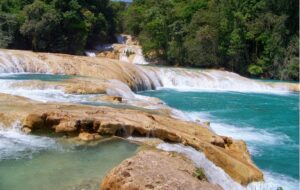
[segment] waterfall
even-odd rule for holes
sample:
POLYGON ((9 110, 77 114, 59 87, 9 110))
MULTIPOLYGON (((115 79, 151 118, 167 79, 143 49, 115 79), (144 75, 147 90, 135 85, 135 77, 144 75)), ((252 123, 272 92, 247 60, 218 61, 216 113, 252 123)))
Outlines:
POLYGON ((36 57, 31 57, 24 55, 20 55, 16 56, 14 53, 6 51, 4 52, 0 51, 0 73, 22 73, 26 72, 39 73, 51 73, 52 71, 48 64, 44 62, 36 57))
MULTIPOLYGON (((0 50, 0 73, 21 73, 25 72, 36 73, 50 73, 54 74, 79 75, 97 77, 107 80, 119 80, 129 86, 135 91, 148 90, 160 88, 170 88, 179 90, 200 91, 227 91, 244 92, 267 93, 286 93, 290 91, 299 91, 299 85, 295 83, 269 83, 256 80, 252 80, 231 72, 218 70, 213 70, 195 69, 145 66, 116 61, 108 59, 94 58, 55 54, 35 53, 27 51, 0 50)), ((132 62, 137 62, 142 63, 144 59, 142 55, 136 54, 132 62)), ((122 59, 127 62, 130 59, 124 55, 122 59)), ((126 50, 122 51, 125 55, 126 50)))
MULTIPOLYGON (((154 89, 155 85, 146 73, 139 67, 133 64, 124 64, 124 62, 108 59, 86 57, 58 54, 36 53, 28 51, 8 50, 0 50, 0 73, 40 73, 55 74, 74 75, 78 75, 98 78, 106 81, 117 80, 129 86, 131 90, 136 91, 147 90, 154 89)), ((124 89, 121 84, 121 89, 124 89)))
POLYGON ((197 91, 227 91, 244 92, 267 93, 285 93, 289 91, 289 85, 281 83, 277 85, 276 84, 266 83, 258 80, 254 80, 243 77, 235 73, 226 71, 216 70, 189 69, 185 68, 174 68, 160 67, 144 66, 140 68, 152 79, 152 83, 156 85, 155 88, 168 88, 180 90, 197 91))

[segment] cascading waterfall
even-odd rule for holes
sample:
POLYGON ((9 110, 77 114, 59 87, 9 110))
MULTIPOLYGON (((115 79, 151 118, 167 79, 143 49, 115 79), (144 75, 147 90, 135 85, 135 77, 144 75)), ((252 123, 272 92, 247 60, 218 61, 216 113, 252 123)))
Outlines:
POLYGON ((152 83, 156 85, 156 88, 170 88, 179 90, 198 91, 227 91, 246 92, 269 93, 284 93, 290 90, 284 85, 279 85, 273 86, 259 81, 253 80, 246 78, 234 73, 226 71, 214 70, 207 70, 179 68, 153 67, 145 66, 140 68, 152 79, 152 83))
MULTIPOLYGON (((131 90, 138 91, 154 89, 155 85, 146 73, 138 67, 134 65, 130 64, 126 65, 121 63, 115 64, 113 62, 111 66, 108 66, 104 60, 100 66, 99 62, 91 63, 92 58, 79 57, 83 58, 83 62, 71 57, 67 57, 66 59, 62 56, 54 54, 46 55, 48 54, 38 54, 31 52, 25 52, 11 51, 7 50, 3 51, 0 50, 0 74, 27 73, 57 74, 74 75, 72 74, 80 75, 103 78, 105 80, 118 80, 122 83, 126 84, 131 87, 131 90), (46 59, 43 58, 46 56, 46 59), (84 70, 81 68, 84 67, 84 70)), ((119 88, 123 88, 123 85, 119 88)))
MULTIPOLYGON (((17 56, 11 52, 4 52, 0 51, 0 73, 25 73, 29 72, 32 73, 53 73, 53 69, 49 67, 47 63, 36 57, 30 57, 26 55, 19 55, 17 56)), ((62 71, 62 70, 58 64, 55 64, 56 67, 60 69, 57 69, 62 71)))
MULTIPOLYGON (((179 90, 212 91, 227 91, 246 92, 269 93, 285 93, 289 91, 291 85, 296 86, 298 84, 270 84, 263 82, 246 78, 234 73, 225 71, 215 70, 204 70, 196 69, 176 68, 160 67, 133 65, 128 63, 128 66, 119 67, 123 73, 132 80, 135 81, 135 85, 132 86, 134 91, 149 90, 159 88, 171 88, 179 90), (134 73, 131 69, 126 69, 128 68, 134 67, 134 73)), ((69 63, 59 63, 53 62, 50 67, 48 62, 44 61, 41 56, 31 53, 35 56, 17 54, 8 51, 4 52, 0 52, 0 73, 21 73, 25 72, 38 73, 45 73, 68 74, 73 72, 69 70, 73 70, 80 73, 81 65, 69 63)), ((96 64, 92 65, 86 64, 85 68, 91 70, 98 69, 96 64)))

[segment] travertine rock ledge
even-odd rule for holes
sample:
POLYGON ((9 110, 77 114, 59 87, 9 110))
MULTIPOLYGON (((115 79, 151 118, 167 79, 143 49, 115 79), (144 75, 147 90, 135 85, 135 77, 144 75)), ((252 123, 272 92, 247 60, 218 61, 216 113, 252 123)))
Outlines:
POLYGON ((209 183, 204 179, 197 179, 197 169, 191 161, 177 154, 154 150, 145 150, 138 153, 138 154, 126 160, 109 172, 103 180, 101 186, 101 190, 148 190, 185 190, 221 190, 221 187, 209 183))
POLYGON ((54 53, 40 53, 28 51, 0 49, 0 72, 8 73, 17 72, 44 73, 60 74, 85 76, 92 77, 103 80, 105 82, 112 80, 117 80, 129 86, 133 90, 135 91, 153 87, 154 88, 152 81, 140 68, 133 64, 125 63, 118 60, 103 58, 97 58, 54 53))
MULTIPOLYGON (((111 136, 115 135, 124 137, 129 136, 144 136, 155 137, 168 142, 180 143, 191 146, 198 150, 203 151, 207 158, 223 169, 236 181, 244 185, 254 181, 259 181, 263 179, 263 174, 252 162, 246 146, 243 141, 237 141, 227 137, 222 137, 210 131, 207 127, 191 122, 187 122, 172 118, 164 114, 157 114, 140 110, 121 109, 71 104, 50 103, 46 104, 36 102, 20 97, 8 95, 0 94, 0 115, 2 123, 9 125, 12 121, 18 120, 22 121, 23 131, 30 132, 43 131, 47 132, 51 131, 69 136, 79 136, 80 133, 91 133, 94 139, 101 138, 95 134, 102 136, 111 136)), ((85 135, 87 140, 91 139, 85 135)))

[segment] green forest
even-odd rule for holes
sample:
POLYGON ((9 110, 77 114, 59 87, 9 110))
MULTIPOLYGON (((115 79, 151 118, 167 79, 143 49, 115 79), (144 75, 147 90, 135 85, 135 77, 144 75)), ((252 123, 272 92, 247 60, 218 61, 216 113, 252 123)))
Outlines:
POLYGON ((30 49, 36 51, 63 52, 63 53, 82 54, 84 49, 92 46, 96 43, 114 42, 116 33, 127 33, 132 35, 140 41, 145 55, 148 59, 159 60, 164 64, 188 67, 211 68, 218 68, 236 72, 245 76, 286 80, 299 80, 299 5, 297 0, 160 0, 134 0, 130 4, 105 0, 1 0, 0 9, 0 48, 30 49))
POLYGON ((58 52, 76 54, 82 54, 85 48, 97 43, 113 42, 116 33, 122 32, 120 26, 122 27, 120 14, 125 7, 126 3, 114 2, 107 0, 0 0, 0 47, 4 48, 25 49, 30 49, 36 51, 58 52))
POLYGON ((298 15, 299 5, 297 0, 165 0, 161 1, 153 0, 134 0, 132 4, 126 12, 124 26, 126 26, 126 32, 138 37, 143 46, 144 53, 149 56, 155 56, 164 59, 168 64, 184 66, 192 66, 204 68, 224 68, 247 76, 280 79, 291 80, 298 80, 299 76, 299 38, 298 34, 299 30, 299 19, 298 15))

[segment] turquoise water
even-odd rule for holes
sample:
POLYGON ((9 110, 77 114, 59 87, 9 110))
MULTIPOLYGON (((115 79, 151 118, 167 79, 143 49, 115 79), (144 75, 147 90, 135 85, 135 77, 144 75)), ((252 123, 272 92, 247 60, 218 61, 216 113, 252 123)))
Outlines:
POLYGON ((0 80, 32 80, 49 81, 60 81, 72 78, 72 76, 68 75, 62 75, 44 74, 40 74, 27 73, 23 74, 0 74, 0 80))
POLYGON ((97 145, 74 145, 74 143, 61 143, 52 138, 27 135, 11 130, 7 131, 0 130, 0 190, 37 190, 41 189, 46 190, 99 190, 99 186, 102 179, 108 171, 125 159, 133 155, 137 149, 137 145, 121 140, 112 140, 101 143, 97 145))
POLYGON ((165 102, 170 106, 179 110, 186 112, 188 117, 194 119, 199 119, 203 118, 212 122, 211 126, 217 133, 234 137, 234 138, 246 140, 254 161, 267 175, 277 176, 278 181, 284 181, 281 185, 291 182, 290 189, 297 189, 299 176, 299 94, 293 94, 282 95, 270 94, 241 93, 227 92, 185 92, 166 89, 155 91, 151 91, 140 93, 143 95, 151 96, 159 98, 165 102))

